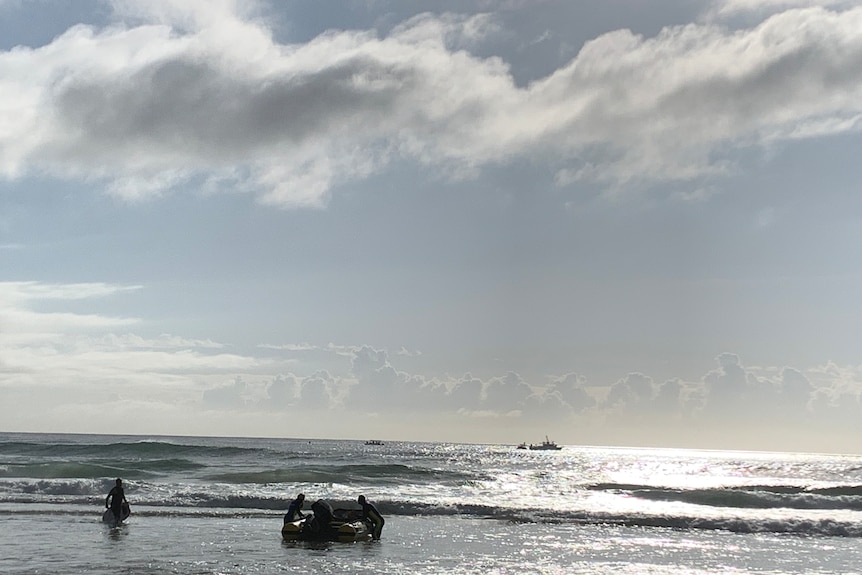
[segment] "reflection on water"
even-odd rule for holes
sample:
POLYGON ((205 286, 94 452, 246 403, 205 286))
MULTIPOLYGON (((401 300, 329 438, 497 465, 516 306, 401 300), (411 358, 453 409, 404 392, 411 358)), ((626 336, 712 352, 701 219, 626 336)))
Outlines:
POLYGON ((110 527, 106 526, 105 531, 108 538, 113 541, 122 541, 127 536, 128 532, 128 527, 125 523, 115 527, 110 527))
POLYGON ((327 541, 311 541, 289 540, 282 540, 282 547, 289 549, 305 549, 319 551, 328 551, 333 544, 346 545, 343 543, 339 543, 327 541))

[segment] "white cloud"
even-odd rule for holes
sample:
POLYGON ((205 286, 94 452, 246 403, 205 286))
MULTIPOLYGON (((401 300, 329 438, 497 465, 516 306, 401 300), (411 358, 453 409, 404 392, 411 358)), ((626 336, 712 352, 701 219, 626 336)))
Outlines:
POLYGON ((545 78, 519 89, 502 58, 480 58, 461 48, 494 28, 486 16, 424 15, 398 25, 386 37, 364 31, 331 31, 301 45, 278 45, 264 20, 238 11, 241 5, 231 2, 185 4, 117 2, 119 16, 144 19, 136 24, 99 29, 77 25, 45 46, 0 52, 0 172, 8 178, 45 171, 61 177, 99 179, 111 193, 135 200, 156 196, 204 176, 208 187, 253 190, 260 201, 283 207, 324 206, 332 187, 384 170, 399 157, 417 161, 453 176, 470 175, 483 166, 518 157, 541 158, 559 170, 561 183, 587 178, 619 185, 646 181, 685 180, 732 170, 733 149, 794 138, 857 131, 862 110, 862 9, 830 10, 818 7, 781 12, 748 29, 734 31, 710 24, 669 27, 649 39, 621 29, 590 40, 570 63, 545 78))
POLYGON ((854 0, 719 0, 712 8, 709 13, 713 17, 729 17, 739 15, 747 15, 751 14, 764 16, 791 9, 808 8, 815 6, 837 9, 843 9, 852 8, 858 4, 854 0))
MULTIPOLYGON (((194 394, 196 386, 210 375, 251 371, 267 364, 267 360, 225 352, 222 345, 214 341, 185 338, 166 334, 151 339, 131 332, 118 334, 112 330, 127 329, 140 323, 138 319, 103 315, 95 313, 83 314, 66 311, 46 311, 40 308, 50 302, 61 306, 88 300, 86 305, 97 306, 98 300, 139 290, 141 286, 127 286, 98 283, 78 284, 52 284, 36 282, 0 282, 0 368, 4 373, 0 386, 9 391, 27 389, 34 393, 47 394, 46 401, 51 402, 50 394, 65 390, 87 395, 91 390, 109 390, 148 395, 162 389, 164 401, 180 396, 187 398, 194 394)), ((98 404, 108 400, 108 393, 97 394, 98 404)))
POLYGON ((306 343, 300 343, 296 344, 290 343, 288 344, 260 344, 261 348, 293 352, 300 352, 315 351, 319 349, 319 347, 306 343))
POLYGON ((39 345, 43 343, 56 342, 68 331, 81 333, 87 331, 126 327, 137 323, 137 319, 78 313, 37 311, 33 309, 33 304, 40 302, 61 301, 76 301, 106 297, 140 288, 137 286, 118 286, 99 283, 63 284, 51 284, 36 282, 0 282, 0 324, 3 328, 0 332, 0 343, 8 355, 10 347, 18 345, 39 345))
POLYGON ((140 350, 155 349, 187 349, 192 348, 221 349, 225 345, 209 340, 190 339, 169 334, 162 334, 156 338, 146 338, 133 334, 109 334, 91 342, 92 347, 100 346, 104 349, 136 349, 140 350))
POLYGON ((77 300, 104 297, 128 291, 141 289, 141 286, 122 286, 95 282, 89 283, 55 284, 31 281, 29 282, 0 282, 0 305, 38 300, 77 300))

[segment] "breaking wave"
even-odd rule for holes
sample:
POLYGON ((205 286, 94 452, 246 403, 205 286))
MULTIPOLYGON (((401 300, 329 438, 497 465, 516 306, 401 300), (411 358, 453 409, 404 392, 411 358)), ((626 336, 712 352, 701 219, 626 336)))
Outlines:
POLYGON ((257 454, 265 452, 266 448, 247 447, 194 445, 154 440, 138 440, 140 441, 117 442, 100 444, 92 443, 58 443, 52 444, 16 441, 0 442, 0 455, 14 455, 67 458, 71 457, 94 456, 117 458, 172 458, 180 456, 193 457, 214 457, 235 456, 241 454, 257 454))
MULTIPOLYGON (((654 515, 642 514, 630 515, 594 513, 571 511, 550 512, 546 509, 515 509, 483 505, 438 505, 396 500, 379 500, 374 503, 384 516, 460 516, 517 523, 572 524, 588 526, 609 526, 690 530, 724 531, 743 534, 771 533, 806 536, 846 537, 851 538, 862 537, 862 525, 855 522, 826 519, 821 520, 732 518, 708 518, 680 515, 654 515)), ((282 499, 241 496, 220 497, 199 493, 185 497, 182 506, 171 500, 134 504, 134 515, 140 517, 181 517, 185 518, 206 517, 271 517, 277 522, 288 503, 282 499)), ((64 499, 65 504, 78 504, 78 508, 59 507, 55 510, 0 507, 0 516, 22 514, 88 515, 101 510, 100 501, 92 498, 82 498, 75 500, 64 499)), ((329 500, 333 507, 356 508, 355 501, 329 500)))
POLYGON ((818 488, 784 485, 761 485, 700 489, 676 489, 642 485, 602 483, 588 486, 590 490, 619 492, 642 499, 679 502, 705 506, 730 508, 759 509, 787 508, 791 509, 862 510, 862 486, 853 485, 818 488))
POLYGON ((207 480, 241 484, 297 483, 301 482, 316 483, 337 483, 346 484, 372 481, 378 484, 398 485, 413 482, 449 484, 459 484, 467 481, 487 479, 485 476, 457 471, 450 471, 398 464, 353 464, 349 465, 299 465, 291 468, 248 472, 237 472, 213 474, 206 477, 207 480))
POLYGON ((40 463, 18 464, 7 464, 0 466, 0 478, 39 478, 43 479, 58 478, 96 478, 108 476, 120 476, 131 479, 145 479, 161 474, 198 469, 206 466, 195 462, 183 459, 160 459, 140 461, 126 461, 113 459, 109 461, 92 461, 86 462, 56 461, 40 463))

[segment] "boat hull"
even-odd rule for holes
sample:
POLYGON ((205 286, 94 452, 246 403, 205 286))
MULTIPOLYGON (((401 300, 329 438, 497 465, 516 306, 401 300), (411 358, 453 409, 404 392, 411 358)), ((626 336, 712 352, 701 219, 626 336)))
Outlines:
POLYGON ((557 445, 554 441, 551 441, 547 435, 545 439, 541 444, 535 445, 530 443, 529 450, 560 450, 563 448, 557 445))
POLYGON ((282 536, 284 540, 353 542, 370 539, 372 534, 372 526, 367 522, 360 519, 336 519, 331 521, 327 529, 316 529, 312 528, 311 515, 304 518, 285 523, 282 528, 282 536))

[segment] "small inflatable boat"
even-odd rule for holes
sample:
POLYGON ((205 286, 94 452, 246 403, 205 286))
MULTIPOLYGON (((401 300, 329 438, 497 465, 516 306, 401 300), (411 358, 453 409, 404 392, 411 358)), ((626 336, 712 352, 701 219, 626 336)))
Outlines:
POLYGON ((326 504, 322 506, 320 501, 312 505, 314 515, 307 515, 302 518, 285 522, 282 528, 283 540, 327 541, 350 542, 368 539, 372 536, 372 524, 361 519, 361 510, 333 509, 326 504))

